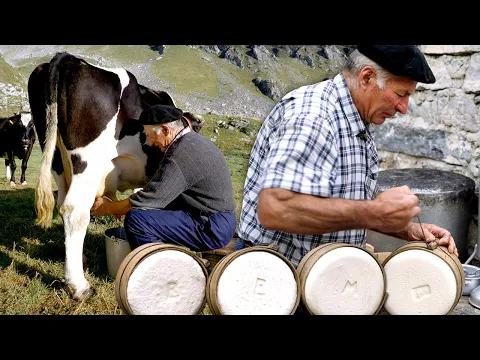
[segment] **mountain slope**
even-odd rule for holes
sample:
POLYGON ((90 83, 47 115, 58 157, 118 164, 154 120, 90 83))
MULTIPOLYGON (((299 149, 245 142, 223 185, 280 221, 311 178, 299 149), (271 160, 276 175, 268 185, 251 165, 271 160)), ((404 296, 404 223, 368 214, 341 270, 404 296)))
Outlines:
POLYGON ((232 115, 263 119, 278 100, 290 90, 301 85, 318 82, 336 73, 346 55, 353 47, 346 45, 95 45, 0 45, 0 113, 10 113, 22 107, 28 107, 28 99, 26 95, 28 78, 35 66, 43 62, 48 62, 58 51, 67 51, 94 64, 106 67, 124 67, 133 73, 142 84, 157 90, 167 91, 182 109, 202 114, 232 115))

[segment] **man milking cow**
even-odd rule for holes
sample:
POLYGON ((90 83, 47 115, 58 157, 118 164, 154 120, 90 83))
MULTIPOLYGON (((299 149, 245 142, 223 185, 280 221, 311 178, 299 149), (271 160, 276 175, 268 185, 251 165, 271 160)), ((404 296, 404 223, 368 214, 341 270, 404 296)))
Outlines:
POLYGON ((217 146, 200 134, 191 130, 183 115, 183 111, 175 107, 164 105, 154 105, 140 114, 139 122, 143 125, 150 146, 157 146, 164 154, 157 171, 143 189, 120 201, 111 201, 102 197, 97 198, 91 209, 91 215, 126 215, 124 221, 125 231, 130 245, 132 249, 147 243, 155 242, 168 243, 187 247, 195 251, 203 251, 222 248, 230 242, 234 234, 236 226, 235 203, 230 172, 225 158, 217 146))
MULTIPOLYGON (((155 174, 164 156, 160 146, 147 144, 144 128, 137 120, 144 111, 155 105, 167 105, 169 110, 177 107, 168 93, 151 89, 139 84, 135 76, 125 69, 98 67, 63 51, 55 55, 50 62, 39 64, 30 75, 28 83, 29 102, 42 153, 38 182, 35 192, 36 225, 44 229, 50 229, 55 206, 63 221, 65 240, 65 286, 75 299, 82 301, 93 294, 94 290, 85 276, 83 252, 84 241, 90 219, 90 211, 97 198, 107 197, 116 201, 117 191, 123 192, 130 189, 144 188, 137 197, 153 195, 146 186, 155 174), (52 174, 59 194, 54 198, 51 178, 52 174)), ((171 179, 172 184, 164 184, 170 195, 180 186, 185 186, 187 173, 190 188, 176 200, 176 196, 170 199, 162 198, 162 204, 173 202, 166 210, 176 210, 186 203, 191 206, 186 209, 200 209, 192 217, 200 223, 197 227, 205 231, 215 231, 216 219, 219 215, 211 215, 218 210, 232 210, 233 197, 231 187, 226 190, 228 200, 223 204, 216 204, 210 190, 196 187, 205 181, 203 177, 207 173, 211 176, 222 172, 214 181, 215 187, 232 186, 223 184, 223 172, 228 173, 217 152, 191 133, 198 132, 203 124, 203 119, 185 111, 182 115, 182 131, 189 120, 192 132, 178 134, 179 128, 163 128, 166 121, 163 117, 154 134, 150 133, 151 139, 165 146, 175 138, 176 154, 182 152, 186 142, 191 158, 184 154, 178 160, 177 155, 168 158, 171 169, 175 170, 178 161, 182 162, 179 179, 171 179), (206 164, 198 158, 202 154, 213 163, 206 164), (188 172, 190 166, 193 173, 188 172)), ((145 203, 146 199, 142 199, 140 207, 145 209, 160 208, 159 204, 145 203)), ((158 173, 159 178, 164 180, 164 176, 158 173)))

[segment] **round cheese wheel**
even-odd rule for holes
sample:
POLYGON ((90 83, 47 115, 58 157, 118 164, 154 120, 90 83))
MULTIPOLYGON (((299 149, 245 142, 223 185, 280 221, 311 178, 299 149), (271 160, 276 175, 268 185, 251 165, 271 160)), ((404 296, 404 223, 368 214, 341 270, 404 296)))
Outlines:
POLYGON ((270 315, 290 315, 296 306, 298 293, 298 283, 291 268, 285 260, 270 252, 262 251, 249 251, 237 256, 233 252, 234 259, 224 267, 217 284, 211 284, 216 287, 216 300, 221 313, 225 315, 236 315, 240 314, 251 315, 261 314, 270 315))
POLYGON ((317 315, 335 315, 340 314, 371 315, 376 313, 381 307, 385 292, 385 284, 383 270, 371 253, 356 247, 345 246, 330 250, 317 259, 306 276, 304 284, 304 302, 309 308, 311 313, 317 315))
POLYGON ((126 294, 126 300, 133 314, 138 315, 196 315, 204 304, 206 284, 206 276, 198 262, 191 256, 184 252, 175 250, 165 250, 156 252, 140 260, 128 278, 126 294))
POLYGON ((390 314, 395 315, 411 314, 412 315, 443 315, 448 313, 456 300, 457 292, 457 284, 454 272, 450 266, 438 256, 429 251, 418 249, 411 249, 394 254, 389 260, 384 263, 384 269, 386 277, 387 287, 387 297, 384 306, 385 310, 390 314))

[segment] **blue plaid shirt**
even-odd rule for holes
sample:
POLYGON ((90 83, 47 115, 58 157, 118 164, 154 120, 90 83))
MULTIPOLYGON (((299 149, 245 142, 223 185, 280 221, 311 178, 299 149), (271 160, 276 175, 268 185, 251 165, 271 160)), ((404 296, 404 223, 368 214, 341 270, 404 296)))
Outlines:
POLYGON ((277 244, 279 253, 285 256, 297 267, 301 259, 311 250, 324 243, 337 242, 365 246, 366 229, 347 230, 332 233, 309 235, 301 235, 269 230, 262 227, 257 218, 257 207, 259 192, 266 188, 280 188, 321 197, 362 200, 373 199, 377 191, 378 157, 371 128, 362 121, 354 104, 343 75, 339 73, 334 79, 311 85, 301 87, 287 94, 273 109, 263 123, 252 149, 244 188, 242 209, 238 231, 239 237, 255 244, 277 244))

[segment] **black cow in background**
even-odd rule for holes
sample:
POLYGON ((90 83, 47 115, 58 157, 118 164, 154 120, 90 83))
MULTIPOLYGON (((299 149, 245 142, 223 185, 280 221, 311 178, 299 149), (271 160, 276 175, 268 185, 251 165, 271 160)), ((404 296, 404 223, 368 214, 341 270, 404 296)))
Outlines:
POLYGON ((22 169, 20 181, 21 185, 26 185, 26 179, 25 175, 28 161, 32 151, 36 138, 33 121, 30 112, 26 111, 22 111, 7 118, 0 118, 0 156, 5 159, 6 173, 6 178, 10 180, 11 187, 16 185, 15 176, 16 166, 15 157, 22 160, 21 170, 22 169))

